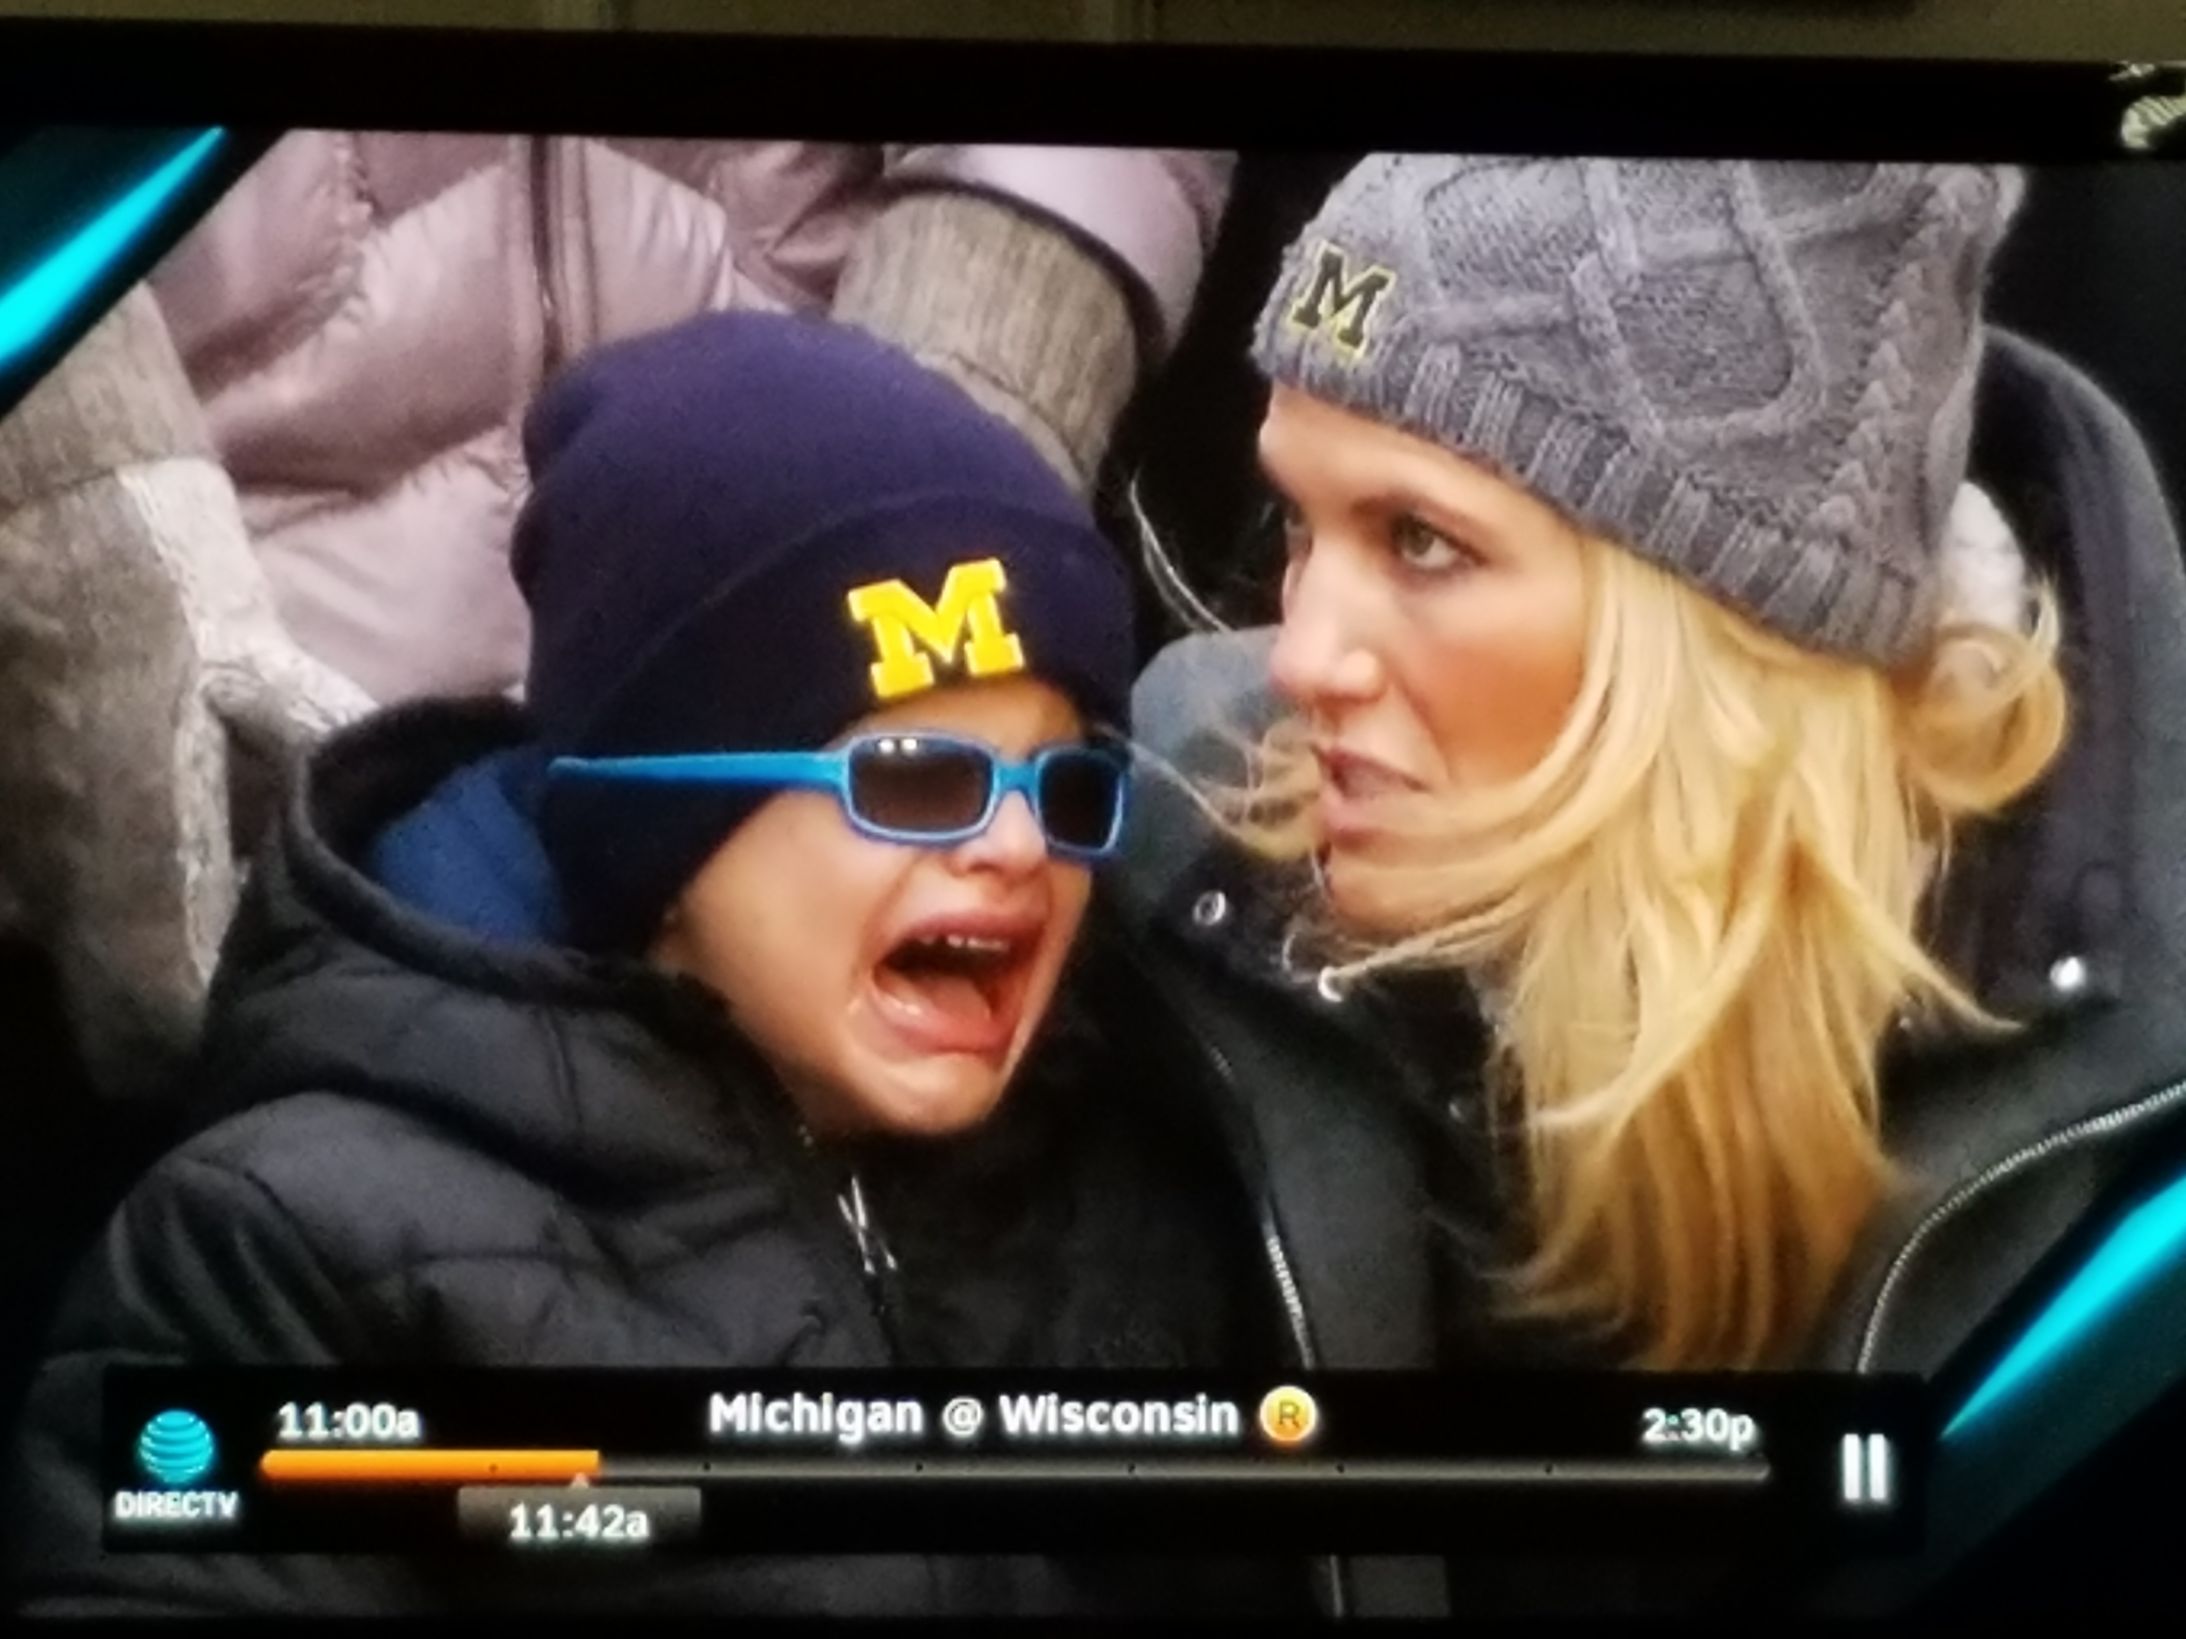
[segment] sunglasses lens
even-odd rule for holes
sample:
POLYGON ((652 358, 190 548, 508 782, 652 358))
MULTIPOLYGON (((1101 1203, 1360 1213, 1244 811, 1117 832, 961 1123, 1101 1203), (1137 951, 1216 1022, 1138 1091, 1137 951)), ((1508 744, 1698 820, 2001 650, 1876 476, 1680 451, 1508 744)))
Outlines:
POLYGON ((1116 825, 1127 775, 1119 761, 1095 751, 1062 752, 1048 758, 1041 770, 1039 797, 1044 827, 1054 842, 1073 848, 1097 851, 1108 844, 1116 825))
POLYGON ((855 748, 850 759, 850 795, 856 814, 868 824, 909 835, 935 835, 964 830, 976 824, 985 811, 993 777, 993 762, 978 749, 902 734, 868 741, 855 748))

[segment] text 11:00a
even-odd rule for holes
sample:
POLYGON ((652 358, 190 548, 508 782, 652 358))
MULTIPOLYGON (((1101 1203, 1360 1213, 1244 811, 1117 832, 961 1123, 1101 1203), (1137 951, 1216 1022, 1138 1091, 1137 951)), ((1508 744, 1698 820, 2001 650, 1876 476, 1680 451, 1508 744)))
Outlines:
POLYGON ((366 1442, 415 1443, 423 1439, 422 1419, 415 1410, 386 1403, 353 1403, 335 1408, 316 1402, 299 1404, 292 1401, 281 1406, 278 1413, 278 1438, 284 1442, 366 1442))

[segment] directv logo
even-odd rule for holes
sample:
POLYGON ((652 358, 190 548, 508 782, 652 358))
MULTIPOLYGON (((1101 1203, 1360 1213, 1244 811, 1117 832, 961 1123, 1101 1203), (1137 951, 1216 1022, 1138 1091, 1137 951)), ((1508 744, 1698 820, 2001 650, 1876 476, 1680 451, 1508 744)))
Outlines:
POLYGON ((216 1457, 216 1444, 208 1426, 192 1412, 171 1409, 156 1416, 143 1428, 135 1452, 139 1467, 154 1484, 167 1489, 179 1489, 192 1485, 212 1470, 216 1457))
POLYGON ((159 1489, 117 1492, 112 1499, 111 1520, 118 1524, 197 1526, 233 1524, 239 1517, 241 1498, 238 1492, 190 1489, 212 1472, 217 1462, 217 1443, 203 1419, 186 1410, 167 1410, 150 1419, 138 1437, 134 1453, 138 1469, 159 1489))

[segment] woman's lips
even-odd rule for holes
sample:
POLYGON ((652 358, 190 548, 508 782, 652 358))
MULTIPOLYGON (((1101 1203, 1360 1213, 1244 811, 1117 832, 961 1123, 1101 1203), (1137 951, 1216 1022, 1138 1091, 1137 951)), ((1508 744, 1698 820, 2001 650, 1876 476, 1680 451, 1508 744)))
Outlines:
POLYGON ((1423 791, 1422 783, 1374 759, 1335 748, 1315 748, 1323 777, 1318 802, 1320 820, 1329 839, 1336 842, 1358 839, 1375 830, 1374 809, 1381 799, 1423 791))

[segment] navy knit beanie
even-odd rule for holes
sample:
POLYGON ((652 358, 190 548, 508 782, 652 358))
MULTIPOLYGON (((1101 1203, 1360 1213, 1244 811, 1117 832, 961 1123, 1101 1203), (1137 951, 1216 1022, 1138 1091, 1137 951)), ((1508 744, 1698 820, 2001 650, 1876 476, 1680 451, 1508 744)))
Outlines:
MULTIPOLYGON (((1057 686, 1091 723, 1125 729, 1133 665, 1131 588, 1123 566, 1085 507, 1021 437, 940 376, 866 334, 818 320, 720 313, 602 349, 556 380, 529 415, 524 440, 534 486, 516 529, 512 566, 534 620, 526 704, 546 755, 616 756, 819 748, 865 714, 931 687, 1019 671, 1057 686)), ((770 792, 570 782, 550 786, 539 819, 577 944, 592 949, 640 948, 689 877, 770 792)))

